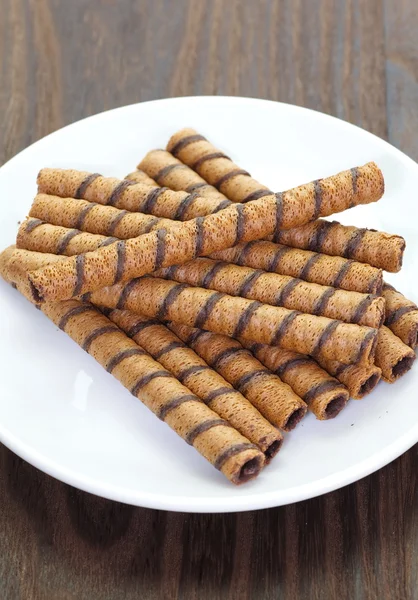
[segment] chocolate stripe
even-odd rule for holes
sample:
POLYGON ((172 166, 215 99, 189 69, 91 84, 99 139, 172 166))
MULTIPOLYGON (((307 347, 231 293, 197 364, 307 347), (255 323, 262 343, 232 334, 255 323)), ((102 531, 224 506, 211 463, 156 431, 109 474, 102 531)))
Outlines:
POLYGON ((251 357, 251 353, 246 349, 240 346, 238 347, 228 348, 220 352, 217 356, 213 357, 210 361, 211 366, 217 371, 223 361, 239 353, 244 354, 251 357))
POLYGON ((200 189, 206 187, 213 187, 208 184, 209 183, 203 182, 199 182, 191 185, 186 188, 185 191, 190 193, 196 191, 194 190, 200 189))
POLYGON ((355 206, 356 204, 354 196, 357 194, 357 184, 359 173, 358 169, 359 168, 355 167, 350 169, 352 178, 352 185, 353 199, 351 203, 350 204, 350 208, 355 206))
POLYGON ((246 374, 241 377, 234 383, 234 387, 240 391, 241 393, 245 394, 245 390, 248 385, 253 382, 253 380, 260 377, 270 376, 273 374, 265 368, 261 369, 258 369, 246 374))
POLYGON ((142 212, 147 213, 152 213, 153 210, 158 200, 159 196, 168 189, 164 187, 154 187, 156 188, 151 188, 150 192, 147 194, 143 208, 142 212))
POLYGON ((333 282, 333 287, 337 288, 340 287, 341 283, 348 272, 350 268, 354 261, 350 260, 348 260, 348 261, 344 263, 333 282))
POLYGON ((252 201, 257 200, 268 195, 272 195, 274 193, 273 192, 267 189, 260 189, 253 192, 248 195, 242 200, 241 201, 243 204, 252 201))
POLYGON ((146 355, 146 352, 140 348, 128 348, 130 349, 123 350, 117 353, 109 362, 106 368, 107 372, 111 373, 116 367, 118 365, 124 360, 129 357, 134 356, 146 355))
POLYGON ((126 256, 126 244, 124 240, 122 240, 117 243, 117 262, 114 281, 114 284, 120 282, 123 276, 126 256))
POLYGON ((225 294, 218 292, 214 292, 209 298, 204 305, 200 310, 195 320, 194 327, 202 329, 205 324, 215 306, 225 295, 225 294))
POLYGON ((315 345, 311 353, 312 357, 317 357, 320 353, 323 347, 328 340, 335 331, 341 322, 336 320, 333 320, 326 326, 315 345))
POLYGON ((220 189, 224 183, 225 183, 231 179, 239 175, 242 175, 250 177, 250 175, 247 171, 240 169, 235 169, 225 174, 216 181, 215 181, 213 185, 216 189, 220 190, 220 189))
POLYGON ((320 215, 321 211, 323 196, 321 184, 321 179, 320 179, 313 181, 314 191, 314 214, 312 220, 316 220, 320 215))
POLYGON ((330 299, 335 294, 337 290, 332 287, 328 287, 326 290, 317 301, 314 306, 312 312, 313 315, 322 315, 327 306, 330 299))
POLYGON ((114 233, 118 225, 122 220, 128 213, 128 211, 124 210, 122 210, 113 218, 108 227, 107 231, 107 235, 112 236, 114 233))
POLYGON ((145 234, 155 229, 157 229, 157 224, 163 219, 156 217, 152 217, 149 222, 147 226, 144 229, 143 233, 145 234))
POLYGON ((341 255, 346 258, 355 258, 354 254, 361 242, 363 238, 368 230, 366 228, 362 228, 357 230, 351 237, 345 247, 341 255))
POLYGON ((251 241, 249 242, 244 244, 242 249, 239 252, 235 260, 235 263, 240 266, 242 266, 246 263, 247 255, 257 242, 258 241, 251 241))
POLYGON ((174 302, 184 289, 188 288, 187 284, 181 283, 175 285, 168 293, 165 297, 156 315, 157 320, 162 320, 166 318, 167 312, 174 302))
POLYGON ((25 229, 25 233, 31 233, 34 229, 43 224, 45 224, 45 222, 39 219, 35 218, 30 218, 30 219, 27 223, 25 229))
POLYGON ((397 292, 396 288, 395 288, 391 285, 384 281, 383 288, 384 291, 389 290, 395 292, 397 292))
POLYGON ((139 378, 139 379, 131 389, 131 393, 136 396, 138 392, 155 378, 170 378, 174 379, 171 373, 165 370, 158 370, 160 371, 155 371, 139 378))
POLYGON ((127 331, 127 335, 131 338, 135 338, 136 335, 145 329, 149 327, 157 325, 159 326, 162 324, 160 323, 154 319, 150 319, 145 321, 140 321, 136 323, 127 331))
POLYGON ((236 204, 236 213, 237 217, 236 224, 236 235, 234 245, 241 241, 244 235, 245 231, 245 215, 246 217, 244 205, 240 204, 236 204))
POLYGON ((178 373, 177 374, 177 379, 182 383, 184 383, 187 379, 189 377, 196 374, 206 370, 210 370, 210 367, 206 365, 196 365, 184 369, 178 373))
POLYGON ((276 200, 276 218, 275 229, 273 233, 273 242, 278 243, 280 236, 280 228, 282 224, 283 212, 283 194, 284 193, 280 192, 275 194, 276 200))
POLYGON ((201 330, 196 330, 191 332, 191 334, 187 337, 186 342, 188 345, 192 347, 198 340, 201 336, 205 336, 208 332, 201 330))
POLYGON ((74 226, 75 229, 82 230, 86 216, 95 206, 98 206, 98 204, 94 202, 91 202, 86 205, 81 211, 78 216, 76 222, 74 226))
POLYGON ((315 228, 310 238, 306 248, 312 251, 316 251, 320 249, 325 238, 331 225, 331 223, 327 221, 319 221, 315 224, 315 228))
POLYGON ((215 399, 223 395, 225 395, 233 393, 239 393, 232 387, 221 387, 211 392, 204 398, 204 402, 208 405, 209 404, 215 399))
POLYGON ((64 330, 69 320, 74 316, 88 312, 93 312, 97 313, 98 312, 96 308, 90 305, 79 305, 72 309, 71 309, 59 320, 58 325, 59 329, 64 330))
POLYGON ((111 244, 119 241, 119 239, 115 237, 108 237, 97 247, 101 248, 107 246, 111 244))
POLYGON ((304 395, 303 400, 308 404, 309 404, 320 395, 326 392, 336 389, 340 389, 343 387, 341 383, 337 381, 333 380, 329 380, 319 383, 313 387, 304 395))
POLYGON ((74 198, 78 199, 82 199, 89 185, 95 180, 99 177, 102 176, 98 173, 92 173, 87 176, 81 183, 75 192, 74 197, 74 198))
POLYGON ((246 297, 250 292, 252 287, 256 282, 265 272, 261 270, 256 270, 250 274, 245 280, 242 285, 239 289, 237 295, 242 297, 246 297))
POLYGON ((168 353, 175 349, 180 348, 184 348, 184 344, 182 342, 178 341, 172 341, 163 348, 158 351, 153 357, 155 360, 159 360, 163 355, 168 353))
POLYGON ((291 250, 291 248, 286 246, 281 246, 275 253, 270 263, 267 268, 267 271, 272 272, 276 272, 280 261, 283 256, 291 250))
POLYGON ((262 304, 258 301, 253 301, 245 310, 241 315, 235 328, 231 336, 235 338, 242 336, 244 332, 250 321, 254 313, 262 304))
POLYGON ((216 213, 228 207, 232 204, 233 204, 231 201, 226 199, 227 200, 222 201, 213 212, 214 213, 216 213))
POLYGON ((87 352, 89 352, 90 347, 93 342, 94 341, 101 336, 109 333, 120 332, 120 329, 115 325, 109 325, 98 328, 89 334, 84 341, 81 347, 87 352))
POLYGON ((216 152, 214 153, 210 153, 202 156, 194 162, 191 166, 192 169, 196 171, 201 167, 201 165, 210 160, 223 158, 228 160, 232 160, 225 154, 221 152, 216 152))
POLYGON ((82 289, 84 278, 84 270, 85 254, 79 254, 76 258, 75 264, 76 268, 76 280, 75 285, 73 291, 73 296, 76 296, 80 294, 82 289))
POLYGON ((296 358, 290 359, 285 362, 281 365, 275 369, 274 373, 281 377, 286 374, 285 372, 299 366, 312 364, 312 360, 307 357, 301 356, 296 358))
POLYGON ((176 169, 183 169, 187 168, 185 164, 180 164, 174 163, 176 164, 170 164, 160 169, 154 177, 155 181, 160 184, 160 179, 162 179, 172 171, 176 169))
POLYGON ((195 252, 195 256, 200 256, 203 251, 204 242, 205 238, 205 230, 204 225, 205 219, 201 216, 195 219, 196 229, 195 252))
MULTIPOLYGON (((90 302, 92 294, 92 292, 86 292, 80 296, 80 301, 86 303, 86 302, 90 302)), ((101 307, 100 309, 102 313, 106 315, 107 316, 106 312, 109 310, 111 311, 114 309, 110 309, 106 307, 101 307)))
POLYGON ((344 371, 352 366, 353 365, 347 365, 343 363, 341 363, 336 369, 334 375, 337 377, 341 375, 344 371))
POLYGON ((416 306, 404 306, 399 308, 392 312, 387 315, 385 320, 385 324, 389 327, 395 323, 403 316, 411 312, 416 311, 418 310, 416 306))
POLYGON ((292 292, 301 282, 298 278, 292 278, 279 292, 275 300, 274 304, 278 306, 284 306, 287 299, 292 292))
POLYGON ((309 277, 309 272, 314 265, 321 259, 321 254, 313 254, 315 255, 311 256, 305 264, 302 270, 299 275, 299 278, 305 280, 309 277))
POLYGON ((201 281, 199 283, 201 287, 205 288, 209 288, 213 280, 219 271, 220 271, 225 267, 227 263, 221 262, 216 262, 209 270, 205 275, 201 281))
POLYGON ((229 448, 222 453, 217 459, 214 464, 214 467, 218 470, 220 470, 227 460, 246 450, 254 449, 255 450, 259 450, 257 446, 254 444, 248 442, 246 443, 242 443, 234 445, 229 448))
POLYGON ((66 233, 61 239, 56 249, 56 253, 57 255, 61 255, 64 253, 72 239, 81 233, 78 229, 72 229, 66 233))
POLYGON ((270 345, 279 345, 287 330, 291 325, 295 318, 301 314, 299 311, 292 311, 284 318, 274 334, 270 343, 270 345))
POLYGON ((155 270, 161 268, 165 257, 166 241, 166 237, 167 233, 166 229, 158 229, 156 235, 157 233, 157 239, 155 259, 155 270))
POLYGON ((199 424, 194 428, 185 436, 185 440, 188 444, 192 445, 196 438, 201 434, 205 432, 214 427, 218 426, 231 427, 230 423, 229 423, 223 419, 213 419, 199 424))
POLYGON ((199 134, 194 134, 180 139, 173 147, 171 150, 171 154, 174 156, 177 156, 179 152, 185 148, 186 146, 198 141, 207 141, 205 137, 199 134))
POLYGON ((374 346, 375 346, 377 339, 377 330, 373 329, 371 329, 366 335, 363 340, 360 346, 359 352, 355 362, 360 362, 363 358, 364 353, 371 339, 374 339, 374 346))
POLYGON ((197 193, 190 193, 190 194, 184 197, 178 206, 173 218, 175 220, 183 220, 185 214, 189 208, 190 206, 199 196, 197 193))
POLYGON ((359 323, 361 319, 364 315, 376 297, 375 295, 368 295, 366 298, 361 301, 356 310, 352 318, 352 322, 355 323, 359 323))
POLYGON ((129 282, 125 284, 118 299, 116 307, 118 309, 124 309, 126 301, 133 288, 134 288, 139 281, 139 278, 136 278, 129 281, 129 282))
POLYGON ((166 417, 169 412, 175 409, 186 402, 190 402, 190 401, 202 403, 202 400, 196 396, 192 394, 183 395, 175 398, 162 407, 158 415, 161 420, 165 420, 166 417))
POLYGON ((125 189, 133 185, 136 185, 136 181, 125 179, 116 185, 114 189, 108 199, 106 204, 110 206, 115 206, 120 198, 125 189))

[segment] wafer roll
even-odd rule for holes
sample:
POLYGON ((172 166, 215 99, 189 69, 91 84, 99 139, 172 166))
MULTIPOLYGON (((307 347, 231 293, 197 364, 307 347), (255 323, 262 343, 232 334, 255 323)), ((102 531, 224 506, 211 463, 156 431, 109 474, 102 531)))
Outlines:
POLYGON ((401 269, 406 240, 400 236, 363 228, 359 228, 352 226, 345 226, 335 221, 330 222, 322 219, 288 231, 278 231, 275 235, 275 241, 294 247, 300 248, 355 260, 391 272, 397 272, 401 269))
POLYGON ((332 287, 309 283, 299 279, 204 258, 199 258, 182 265, 174 266, 156 271, 155 276, 226 293, 233 296, 238 296, 311 314, 325 316, 330 318, 377 328, 383 323, 385 312, 385 300, 375 295, 344 291, 332 287))
POLYGON ((215 214, 182 223, 175 229, 167 231, 163 230, 123 241, 89 253, 67 258, 62 264, 29 274, 35 301, 56 301, 68 298, 109 285, 149 273, 159 268, 182 263, 193 258, 230 247, 240 242, 263 238, 282 227, 294 227, 322 214, 344 209, 357 203, 377 200, 383 192, 383 177, 377 166, 371 163, 356 170, 357 175, 354 181, 350 170, 315 184, 308 184, 285 193, 267 197, 245 204, 233 205, 215 214))
POLYGON ((408 299, 389 284, 385 283, 383 287, 383 293, 386 303, 386 314, 385 325, 408 346, 415 348, 418 344, 418 309, 417 305, 408 299))
POLYGON ((351 291, 381 295, 383 280, 381 270, 362 263, 340 257, 316 253, 266 241, 254 241, 246 243, 240 243, 233 247, 213 253, 211 258, 266 271, 294 277, 310 282, 351 291))
POLYGON ((149 152, 139 164, 137 169, 141 169, 156 180, 157 185, 164 186, 176 191, 198 192, 201 197, 214 199, 223 202, 228 199, 214 187, 209 184, 193 170, 165 150, 158 149, 149 152))
POLYGON ((269 189, 251 177, 249 173, 238 166, 225 154, 211 144, 208 140, 191 128, 186 128, 174 134, 170 139, 167 145, 167 150, 173 155, 194 170, 208 182, 235 202, 246 202, 257 199, 272 193, 269 189))
POLYGON ((238 390, 246 396, 251 402, 270 422, 288 432, 297 425, 306 413, 307 407, 300 397, 294 393, 291 387, 281 381, 279 377, 268 370, 247 350, 237 341, 226 336, 220 335, 170 322, 169 326, 171 330, 238 390))
POLYGON ((177 192, 164 188, 156 187, 150 188, 148 182, 141 182, 137 183, 129 177, 124 180, 104 177, 98 174, 72 170, 44 168, 40 172, 37 179, 39 192, 57 196, 78 198, 135 212, 135 211, 178 220, 186 220, 216 212, 232 204, 229 200, 222 200, 200 197, 199 190, 190 193, 181 191, 177 192))
POLYGON ((108 316, 112 322, 116 323, 121 329, 182 383, 186 386, 208 406, 221 417, 225 419, 243 435, 258 446, 264 453, 267 459, 273 458, 280 448, 283 438, 279 431, 268 422, 259 412, 241 393, 236 390, 220 375, 164 325, 155 320, 127 311, 113 310, 108 316))
POLYGON ((381 378, 381 369, 374 364, 368 365, 347 365, 333 360, 319 359, 320 366, 331 374, 347 387, 351 397, 355 399, 360 399, 372 392, 379 382, 381 378))
POLYGON ((13 282, 10 276, 9 267, 9 263, 15 249, 15 245, 11 245, 4 250, 0 253, 0 275, 7 283, 11 283, 13 286, 13 282))
POLYGON ((240 340, 243 346, 251 351, 257 359, 271 371, 279 376, 283 382, 287 383, 305 402, 318 419, 325 420, 336 417, 346 404, 349 398, 348 390, 340 382, 318 366, 314 360, 307 356, 263 344, 240 340))
POLYGON ((138 169, 128 174, 124 179, 127 180, 133 181, 136 183, 141 183, 147 185, 151 187, 158 187, 158 185, 155 180, 150 177, 143 171, 138 168, 138 169))
POLYGON ((381 369, 383 379, 389 383, 393 383, 400 377, 410 370, 416 357, 415 352, 392 332, 388 327, 382 326, 379 330, 378 340, 376 345, 375 364, 381 369))
POLYGON ((112 308, 124 308, 163 320, 170 320, 193 327, 203 328, 214 332, 280 346, 287 349, 315 356, 321 355, 349 364, 371 360, 378 331, 368 327, 344 323, 323 317, 314 316, 237 297, 160 279, 147 277, 134 280, 126 284, 119 284, 82 296, 97 305, 112 308))
POLYGON ((133 238, 153 230, 175 228, 179 227, 179 223, 175 221, 156 217, 136 212, 131 212, 112 207, 86 201, 43 194, 38 194, 35 198, 29 213, 29 216, 52 224, 108 236, 115 236, 121 239, 133 238))

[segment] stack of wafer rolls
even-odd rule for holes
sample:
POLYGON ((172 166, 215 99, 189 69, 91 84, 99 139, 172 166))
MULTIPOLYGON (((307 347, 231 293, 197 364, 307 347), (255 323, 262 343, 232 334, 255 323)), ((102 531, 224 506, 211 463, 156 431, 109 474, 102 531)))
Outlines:
POLYGON ((145 172, 138 168, 134 171, 129 174, 124 178, 127 180, 133 181, 136 183, 141 183, 147 185, 151 187, 156 187, 158 186, 157 182, 153 179, 145 172))

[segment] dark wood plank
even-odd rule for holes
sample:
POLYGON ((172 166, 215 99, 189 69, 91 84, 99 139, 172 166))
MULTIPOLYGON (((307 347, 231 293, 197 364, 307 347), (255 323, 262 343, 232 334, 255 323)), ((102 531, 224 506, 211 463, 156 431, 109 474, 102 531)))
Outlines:
MULTIPOLYGON (((88 115, 128 103, 168 96, 199 94, 249 95, 299 104, 344 118, 388 139, 416 158, 417 50, 417 10, 415 1, 345 0, 207 0, 142 0, 138 1, 84 0, 0 0, 0 159, 2 163, 25 146, 61 126, 88 115)), ((376 474, 346 488, 306 502, 270 510, 230 515, 185 515, 130 507, 82 493, 40 472, 0 446, 0 597, 5 599, 44 600, 101 600, 173 598, 206 600, 299 598, 308 600, 324 598, 402 600, 416 597, 418 586, 418 446, 376 474)))

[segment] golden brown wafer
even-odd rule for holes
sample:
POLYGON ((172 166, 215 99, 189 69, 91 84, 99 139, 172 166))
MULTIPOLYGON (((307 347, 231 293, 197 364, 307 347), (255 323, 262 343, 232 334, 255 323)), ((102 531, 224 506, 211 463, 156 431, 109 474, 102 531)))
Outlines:
POLYGON ((307 356, 275 347, 244 340, 240 340, 243 346, 249 349, 259 361, 291 387, 297 395, 301 397, 319 420, 326 420, 336 417, 346 404, 349 398, 349 394, 347 388, 321 368, 313 359, 307 356))
POLYGON ((297 425, 306 413, 307 407, 300 397, 295 394, 291 387, 281 381, 279 377, 268 370, 247 350, 237 341, 229 337, 170 322, 169 327, 173 332, 246 397, 270 422, 288 432, 297 425))
POLYGON ((186 128, 174 134, 170 139, 167 145, 167 150, 196 172, 213 186, 224 193, 227 197, 235 202, 246 202, 257 199, 272 193, 269 189, 251 177, 249 173, 238 166, 225 154, 218 149, 196 131, 190 128, 186 128))
POLYGON ((209 198, 223 202, 228 199, 214 187, 209 184, 193 170, 165 150, 159 149, 149 152, 138 165, 138 169, 142 169, 144 171, 155 180, 157 185, 164 186, 176 191, 198 192, 201 197, 209 198))
POLYGON ((385 283, 383 287, 383 295, 386 301, 386 314, 385 325, 406 344, 414 349, 418 344, 418 308, 416 304, 408 299, 389 284, 385 283))
POLYGON ((193 258, 230 247, 240 242, 263 238, 282 227, 293 227, 322 214, 344 209, 355 204, 377 200, 383 192, 383 180, 381 172, 376 165, 371 163, 358 169, 355 181, 350 170, 323 180, 318 184, 308 184, 285 193, 267 197, 244 204, 236 204, 211 215, 182 223, 175 229, 167 231, 162 229, 75 257, 70 257, 60 264, 29 274, 35 301, 58 301, 122 281, 146 274, 163 267, 182 263, 193 258))
POLYGON ((181 191, 177 192, 164 188, 156 187, 150 188, 149 184, 141 182, 137 183, 129 178, 122 180, 102 176, 96 173, 91 173, 73 170, 43 168, 38 175, 38 192, 63 197, 70 197, 82 199, 101 204, 108 205, 134 212, 136 211, 160 217, 171 218, 182 221, 214 213, 230 205, 231 201, 200 197, 198 191, 190 193, 181 191))
POLYGON ((133 238, 153 230, 175 228, 179 226, 178 222, 172 220, 160 218, 137 212, 132 212, 87 201, 44 194, 38 194, 35 198, 29 213, 29 216, 52 224, 108 236, 115 236, 121 239, 133 238))
POLYGON ((258 446, 264 453, 267 459, 273 458, 279 450, 283 439, 281 433, 264 418, 259 412, 241 393, 236 390, 220 375, 164 325, 157 321, 128 311, 114 310, 107 316, 166 369, 172 373, 177 379, 201 399, 208 406, 221 417, 225 419, 243 435, 258 446))
POLYGON ((401 269, 404 249, 405 249, 405 240, 401 236, 368 229, 342 225, 335 221, 328 221, 320 219, 312 223, 287 231, 276 231, 274 241, 291 246, 336 256, 341 256, 348 259, 353 259, 390 272, 397 272, 401 269))
POLYGON ((133 280, 126 284, 118 284, 82 296, 97 305, 109 308, 123 308, 163 320, 172 320, 192 327, 203 328, 214 332, 280 346, 287 349, 315 356, 321 355, 351 364, 372 359, 377 335, 377 330, 368 327, 344 323, 336 320, 306 314, 245 299, 161 279, 147 277, 133 280))
POLYGON ((158 187, 158 185, 155 180, 154 180, 146 173, 138 168, 138 169, 128 174, 124 179, 127 180, 133 181, 136 183, 141 183, 147 185, 151 187, 158 187))
POLYGON ((234 296, 239 296, 269 304, 311 314, 325 316, 330 318, 377 328, 383 323, 385 312, 385 302, 383 298, 372 294, 362 294, 306 282, 300 279, 266 272, 206 258, 198 258, 183 264, 156 271, 153 275, 162 278, 218 291, 234 296))
POLYGON ((14 284, 10 276, 9 267, 9 263, 14 251, 16 246, 12 245, 3 250, 0 254, 0 276, 8 283, 14 284))
POLYGON ((375 364, 382 370, 382 378, 389 383, 393 383, 400 377, 410 370, 416 357, 415 352, 399 338, 386 326, 382 326, 379 330, 378 339, 376 347, 375 364))
POLYGON ((240 244, 211 254, 211 258, 244 266, 299 278, 309 282, 325 285, 352 291, 381 295, 383 280, 381 270, 362 263, 340 257, 316 253, 266 241, 254 241, 240 244))
POLYGON ((318 359, 322 368, 335 377, 349 389, 350 397, 356 399, 360 399, 372 392, 379 382, 381 378, 382 373, 380 368, 373 364, 369 365, 348 365, 332 360, 318 359))

